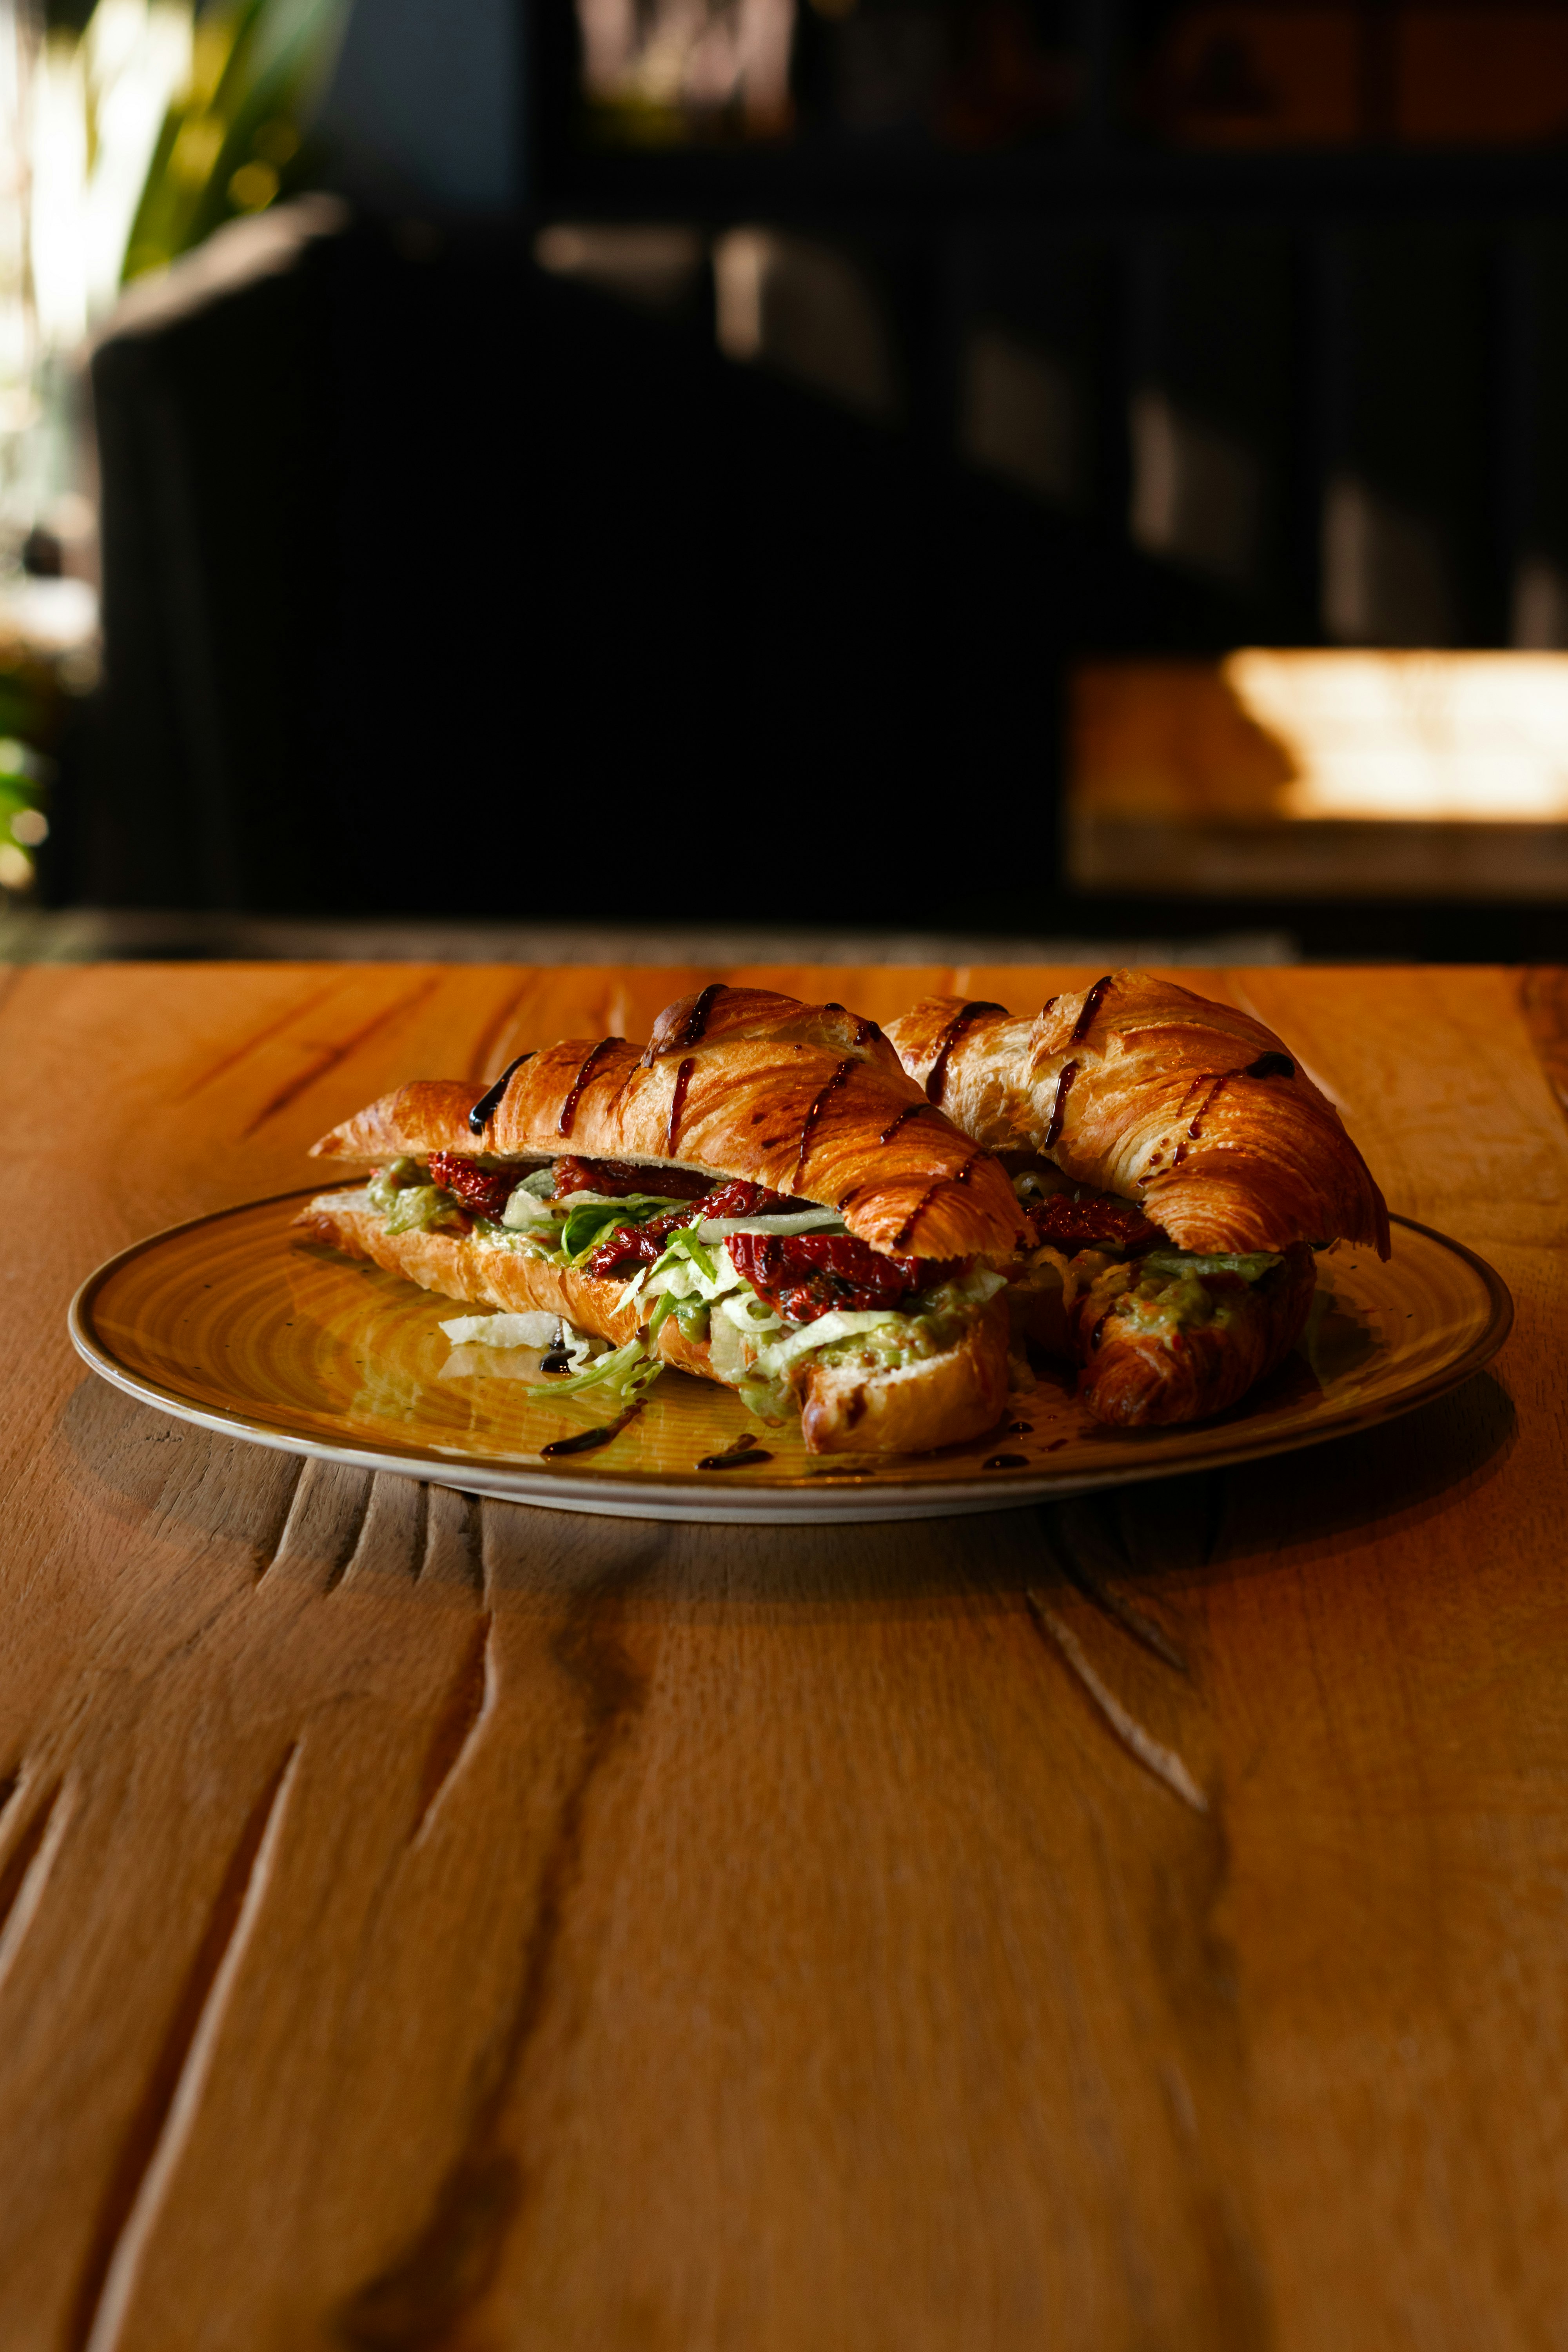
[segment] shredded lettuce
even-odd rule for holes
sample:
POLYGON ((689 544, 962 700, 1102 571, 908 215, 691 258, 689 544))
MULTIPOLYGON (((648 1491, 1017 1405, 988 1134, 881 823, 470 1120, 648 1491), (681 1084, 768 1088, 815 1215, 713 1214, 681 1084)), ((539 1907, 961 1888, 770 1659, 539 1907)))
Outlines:
POLYGON ((516 1313, 501 1313, 453 1318, 439 1325, 444 1335, 454 1346, 476 1344, 499 1349, 520 1347, 543 1349, 555 1346, 561 1330, 561 1318, 552 1313, 532 1310, 516 1313))
POLYGON ((422 1171, 410 1160, 399 1160, 374 1178, 367 1189, 373 1204, 384 1215, 389 1234, 435 1228, 453 1214, 453 1202, 446 1193, 429 1182, 419 1181, 422 1171))
POLYGON ((704 1243, 719 1242, 733 1234, 789 1235, 821 1230, 847 1231, 839 1213, 823 1207, 797 1213, 752 1217, 730 1217, 704 1218, 697 1231, 704 1243))
POLYGON ((577 1393, 592 1386, 602 1385, 625 1402, 641 1394, 653 1383, 663 1368, 662 1360, 639 1337, 593 1359, 581 1372, 551 1381, 550 1392, 553 1397, 577 1393))
POLYGON ((889 1309, 833 1311, 762 1349, 756 1359, 754 1370, 763 1379, 772 1381, 781 1376, 798 1358, 831 1343, 891 1323, 904 1322, 910 1319, 889 1309))
POLYGON ((1279 1253, 1265 1253, 1207 1255, 1172 1250, 1150 1252, 1142 1262, 1148 1266, 1172 1275, 1202 1277, 1208 1275, 1233 1274, 1250 1284, 1258 1281, 1282 1261, 1279 1253))

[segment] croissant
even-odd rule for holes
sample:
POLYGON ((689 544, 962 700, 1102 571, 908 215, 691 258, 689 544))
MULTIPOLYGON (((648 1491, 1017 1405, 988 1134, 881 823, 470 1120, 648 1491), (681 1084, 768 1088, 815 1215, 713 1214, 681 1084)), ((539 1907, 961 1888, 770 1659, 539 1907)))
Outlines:
POLYGON ((1343 1237, 1390 1254, 1384 1200, 1334 1109, 1273 1033, 1248 1016, 1151 975, 1124 971, 1049 1001, 1037 1018, 1015 1017, 1000 1005, 937 997, 917 1005, 888 1033, 908 1069, 968 1134, 994 1150, 1036 1161, 1053 1186, 1028 1211, 1032 1240, 1010 1267, 1012 1319, 1023 1338, 1077 1362, 1080 1400, 1096 1420, 1124 1429, 1190 1422, 1225 1409, 1282 1360, 1302 1332, 1314 1290, 1311 1244, 1343 1237))
POLYGON ((1005 1170, 942 1115, 910 1079, 879 1028, 836 1005, 815 1008, 777 994, 714 984, 664 1009, 645 1048, 618 1038, 565 1041, 521 1056, 484 1095, 459 1081, 414 1080, 349 1119, 312 1146, 312 1155, 363 1162, 402 1153, 486 1154, 507 1159, 574 1154, 639 1164, 676 1161, 839 1210, 850 1234, 877 1249, 939 1259, 1011 1251, 1023 1236, 1022 1216, 1005 1170))
POLYGON ((563 1042, 519 1057, 489 1089, 443 1080, 412 1081, 343 1122, 312 1148, 326 1160, 394 1162, 372 1184, 319 1196, 297 1221, 302 1238, 330 1244, 458 1298, 552 1314, 637 1360, 626 1377, 640 1380, 666 1361, 755 1394, 765 1373, 772 1404, 786 1382, 810 1451, 922 1451, 980 1434, 998 1419, 1006 1400, 1009 1317, 996 1276, 982 1261, 1012 1254, 1027 1233, 1006 1171, 929 1103, 878 1028, 839 1008, 713 985, 665 1009, 644 1049, 616 1037, 563 1042), (566 1223, 577 1202, 599 1213, 589 1248, 568 1246, 566 1223), (403 1219, 399 1186, 416 1195, 418 1223, 403 1219), (694 1237, 703 1247, 673 1268, 667 1261, 694 1237), (522 1170, 554 1163, 542 1192, 522 1170))
POLYGON ((1114 1263, 1093 1276, 1068 1309, 1068 1319, 1080 1369, 1079 1395, 1095 1420, 1125 1428, 1176 1424, 1204 1418, 1227 1408, 1282 1360, 1302 1333, 1315 1291, 1315 1272, 1310 1247, 1298 1242, 1256 1282, 1211 1274, 1202 1286, 1207 1302, 1205 1315, 1184 1325, 1149 1319, 1149 1308, 1158 1311, 1162 1294, 1142 1297, 1139 1261, 1114 1263))
POLYGON ((1334 1108, 1274 1033, 1247 1014, 1146 973, 1124 971, 1103 976, 1086 991, 1052 997, 1036 1018, 1016 1017, 998 1004, 927 998, 889 1027, 889 1035, 906 1068, 964 1132, 994 1151, 1045 1153, 1071 1179, 1137 1203, 1180 1249, 1208 1254, 1273 1252, 1342 1237, 1389 1255, 1388 1213, 1381 1192, 1334 1108))

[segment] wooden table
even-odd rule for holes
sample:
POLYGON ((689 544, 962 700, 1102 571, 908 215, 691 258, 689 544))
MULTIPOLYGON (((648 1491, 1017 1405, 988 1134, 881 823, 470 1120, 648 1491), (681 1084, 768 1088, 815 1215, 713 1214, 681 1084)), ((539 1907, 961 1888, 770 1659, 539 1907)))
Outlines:
MULTIPOLYGON (((157 1417, 83 1372, 64 1333, 72 1288, 102 1255, 170 1221, 307 1180, 306 1142, 404 1075, 492 1072, 525 1041, 645 1024, 696 972, 268 966, 17 971, 4 997, 6 1416, 0 1672, 0 2344, 6 2352, 313 2352, 313 2347, 784 2352, 1239 2352, 1561 2346, 1568 2330, 1568 1467, 1562 1331, 1568 1307, 1568 1139, 1511 973, 1264 970, 1197 978, 1274 1022, 1340 1097, 1394 1204, 1475 1244, 1511 1284, 1519 1322, 1494 1370, 1404 1423, 1298 1456, 1050 1508, 874 1530, 703 1529, 534 1512, 247 1448, 157 1417)), ((1017 969, 773 974, 880 1017, 933 984, 1028 1005, 1071 975, 1017 969)), ((1551 974, 1530 984, 1529 1017, 1561 1072, 1567 992, 1551 974)))

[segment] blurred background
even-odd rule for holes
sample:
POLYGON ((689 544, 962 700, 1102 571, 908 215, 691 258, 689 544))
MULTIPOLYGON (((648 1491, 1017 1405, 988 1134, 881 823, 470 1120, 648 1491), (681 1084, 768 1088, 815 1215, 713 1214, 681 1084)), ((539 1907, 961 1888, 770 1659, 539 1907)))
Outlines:
POLYGON ((1172 954, 1554 959, 1568 908, 1568 4, 1545 0, 0 0, 0 953, 185 953, 574 951, 584 926, 637 953, 692 924, 734 938, 1142 943, 1172 954))

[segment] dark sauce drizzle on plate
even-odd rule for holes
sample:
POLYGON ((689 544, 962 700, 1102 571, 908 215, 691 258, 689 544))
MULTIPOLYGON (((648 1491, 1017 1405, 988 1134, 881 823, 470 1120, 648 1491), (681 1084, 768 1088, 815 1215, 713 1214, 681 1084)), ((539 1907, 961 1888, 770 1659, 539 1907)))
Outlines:
POLYGON ((468 1116, 469 1130, 476 1136, 480 1136, 499 1108, 512 1076, 524 1062, 532 1057, 531 1051, 518 1055, 472 1107, 468 1116))
POLYGON ((550 1458, 574 1454, 599 1448, 612 1441, 642 1409, 642 1400, 634 1402, 611 1422, 547 1444, 540 1449, 542 1457, 550 1458))

